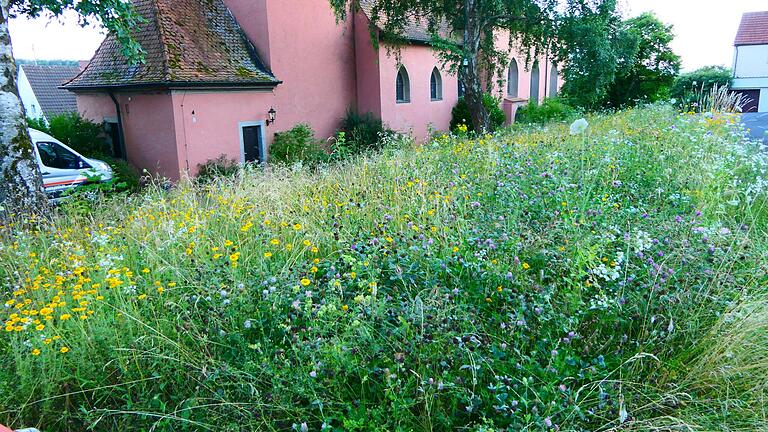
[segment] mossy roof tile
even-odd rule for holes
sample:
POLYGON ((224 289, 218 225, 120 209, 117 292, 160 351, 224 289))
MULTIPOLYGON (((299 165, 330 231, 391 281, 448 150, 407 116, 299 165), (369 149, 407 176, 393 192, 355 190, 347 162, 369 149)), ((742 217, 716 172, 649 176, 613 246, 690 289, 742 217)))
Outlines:
POLYGON ((113 35, 108 35, 85 70, 62 87, 71 90, 79 90, 155 86, 161 87, 200 86, 273 86, 280 83, 263 64, 234 17, 221 0, 133 0, 136 11, 146 20, 136 32, 136 39, 145 51, 145 58, 142 64, 132 65, 121 52, 119 43, 113 35))

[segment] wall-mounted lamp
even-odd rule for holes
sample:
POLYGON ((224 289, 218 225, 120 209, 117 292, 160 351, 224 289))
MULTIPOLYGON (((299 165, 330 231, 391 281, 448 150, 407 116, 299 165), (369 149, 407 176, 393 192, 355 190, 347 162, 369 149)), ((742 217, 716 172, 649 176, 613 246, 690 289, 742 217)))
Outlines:
POLYGON ((268 118, 266 121, 266 125, 268 126, 273 123, 275 122, 276 116, 276 111, 273 106, 272 106, 268 112, 268 118))

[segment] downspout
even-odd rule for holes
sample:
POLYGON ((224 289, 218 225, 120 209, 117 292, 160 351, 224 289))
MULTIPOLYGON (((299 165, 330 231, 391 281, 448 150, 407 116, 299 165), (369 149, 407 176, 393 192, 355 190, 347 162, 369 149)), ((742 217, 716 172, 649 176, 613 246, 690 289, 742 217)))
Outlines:
POLYGON ((355 95, 355 110, 359 115, 360 98, 358 81, 359 79, 358 74, 357 51, 356 23, 357 17, 354 2, 351 6, 350 12, 351 22, 352 44, 354 71, 353 75, 355 83, 354 85, 355 89, 354 93, 355 95))
POLYGON ((112 91, 107 92, 115 105, 118 125, 118 134, 119 146, 121 153, 122 159, 127 160, 127 154, 125 145, 125 141, 123 124, 120 104, 117 100, 112 91))
POLYGON ((544 79, 545 83, 544 90, 544 98, 545 100, 548 96, 549 78, 549 70, 550 66, 549 57, 549 40, 547 43, 547 47, 545 51, 545 74, 544 79))

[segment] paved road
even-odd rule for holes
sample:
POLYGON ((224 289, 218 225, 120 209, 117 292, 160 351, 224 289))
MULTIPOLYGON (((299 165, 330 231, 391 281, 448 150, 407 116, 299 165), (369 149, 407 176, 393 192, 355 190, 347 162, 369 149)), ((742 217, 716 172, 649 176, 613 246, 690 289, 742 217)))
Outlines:
POLYGON ((768 113, 744 113, 742 116, 742 121, 750 131, 750 135, 754 138, 761 139, 768 145, 768 113))

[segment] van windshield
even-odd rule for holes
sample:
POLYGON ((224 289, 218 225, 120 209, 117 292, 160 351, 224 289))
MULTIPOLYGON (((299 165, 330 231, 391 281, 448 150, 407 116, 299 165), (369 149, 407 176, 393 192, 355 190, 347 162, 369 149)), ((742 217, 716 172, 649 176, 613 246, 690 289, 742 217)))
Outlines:
POLYGON ((78 169, 82 168, 82 162, 80 157, 56 143, 52 142, 38 142, 37 145, 42 163, 47 167, 58 169, 78 169))

